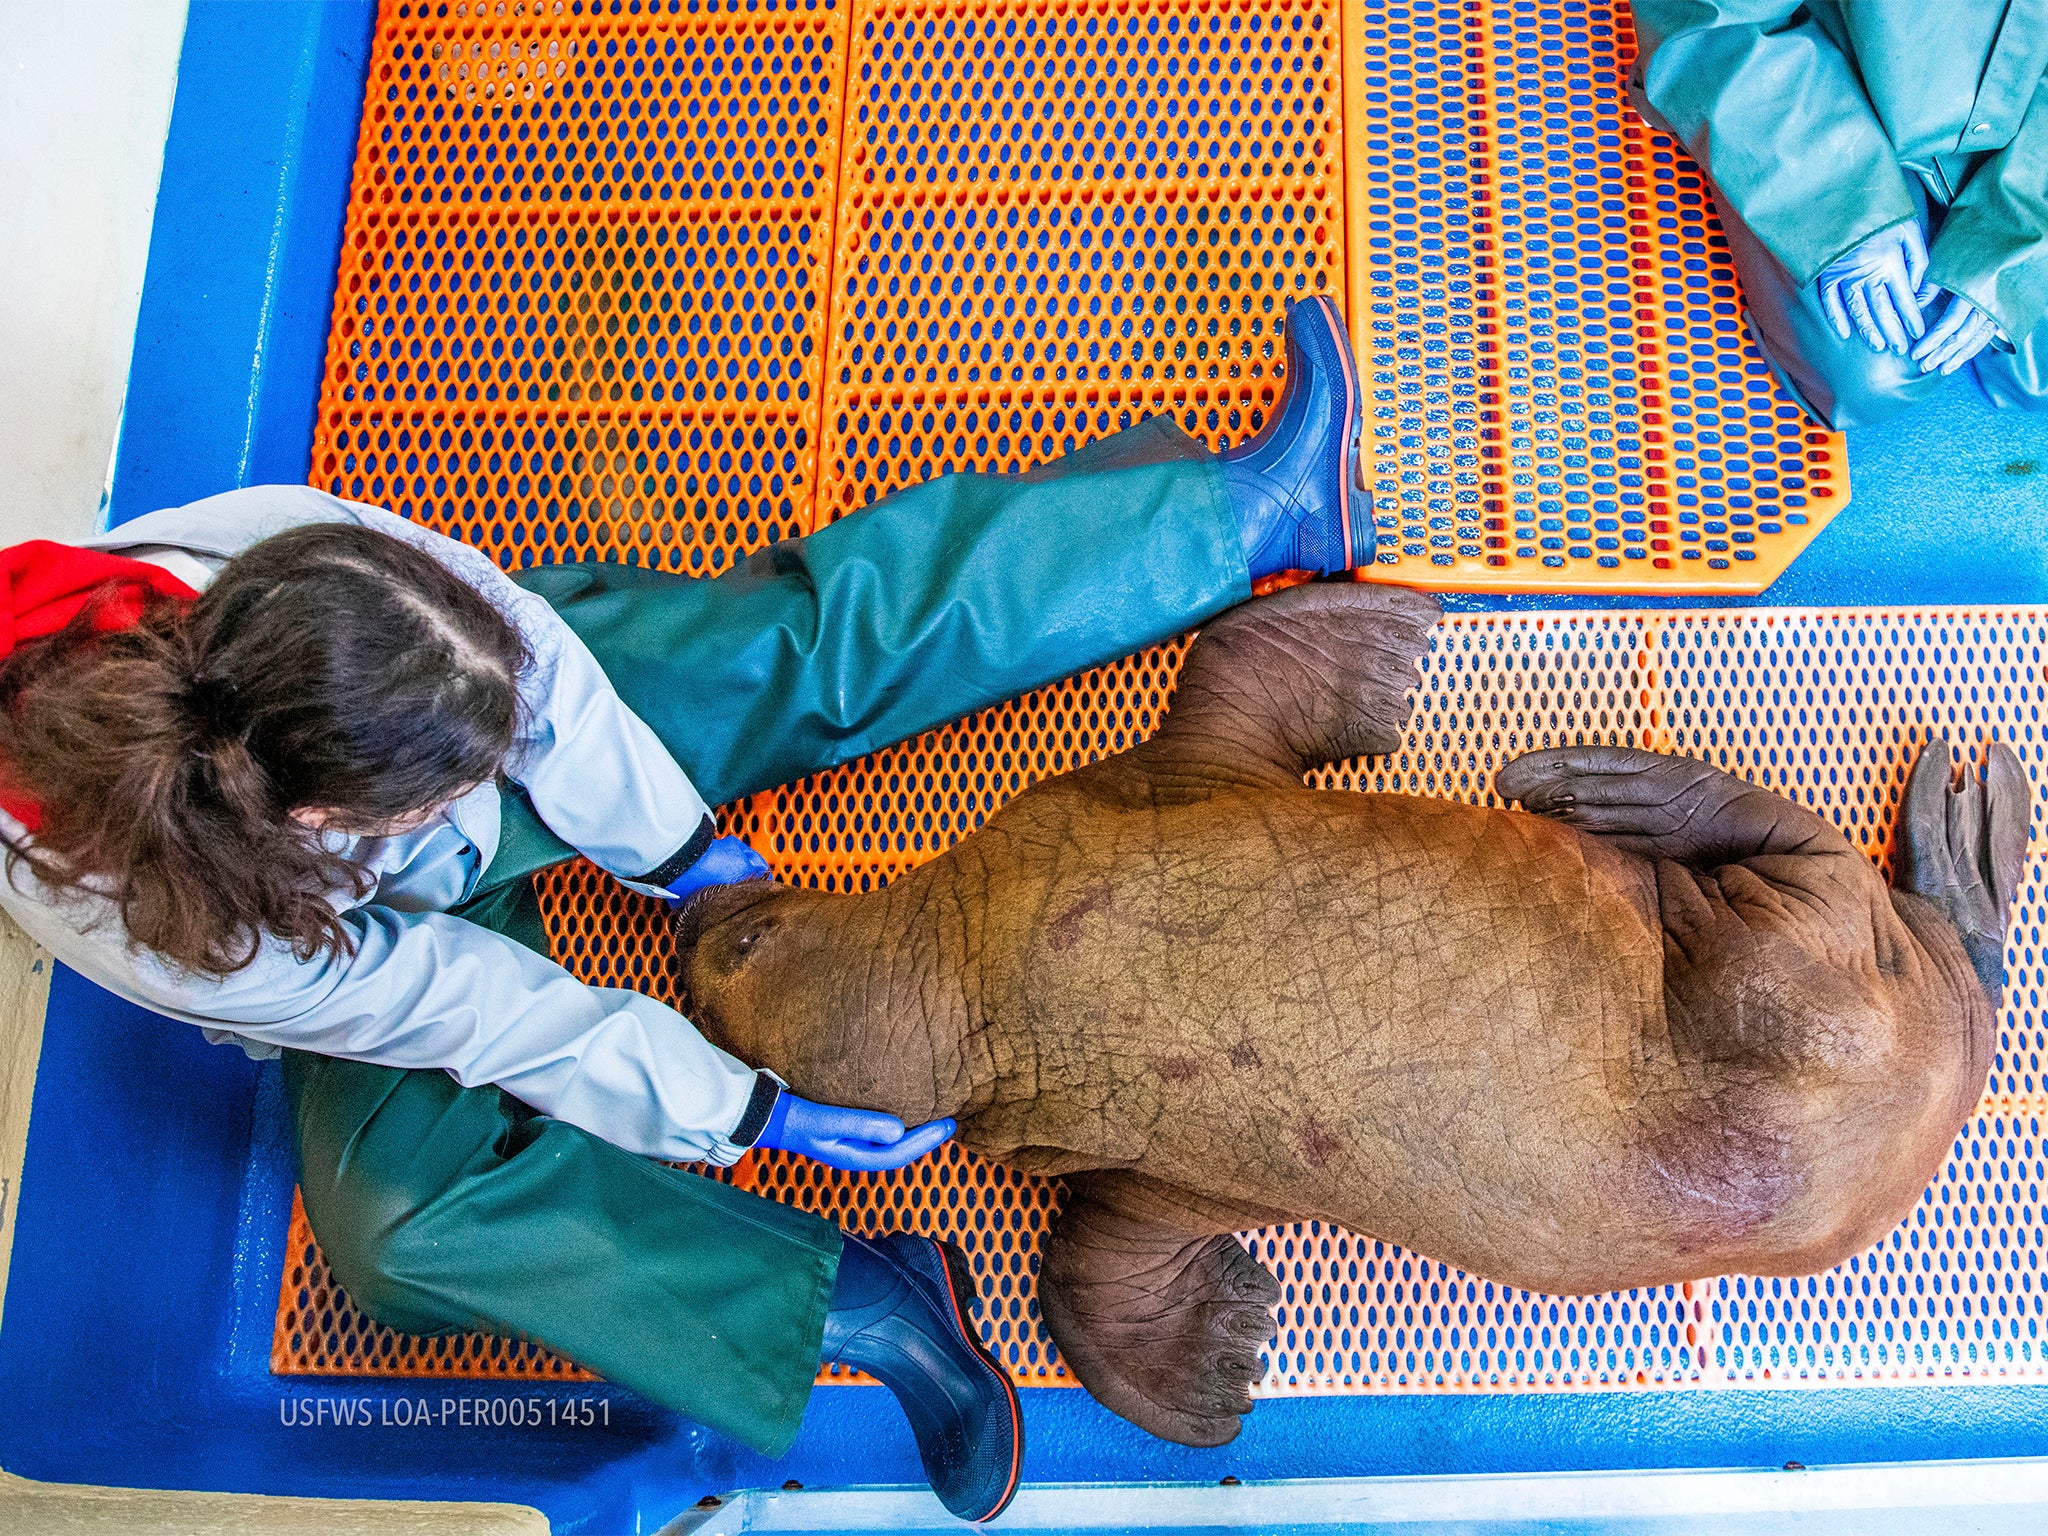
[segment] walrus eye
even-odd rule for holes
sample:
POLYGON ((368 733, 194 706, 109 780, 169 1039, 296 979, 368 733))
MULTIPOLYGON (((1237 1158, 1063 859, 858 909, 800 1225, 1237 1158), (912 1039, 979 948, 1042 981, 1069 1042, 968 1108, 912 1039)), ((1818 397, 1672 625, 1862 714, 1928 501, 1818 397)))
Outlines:
POLYGON ((747 961, 754 949, 776 926, 773 921, 756 922, 746 928, 732 941, 727 966, 735 969, 747 961))
POLYGON ((780 926, 773 917, 738 915, 721 927, 691 936, 689 943, 679 945, 679 950, 686 955, 685 965, 704 968, 706 976, 730 977, 742 970, 752 958, 757 946, 780 926))

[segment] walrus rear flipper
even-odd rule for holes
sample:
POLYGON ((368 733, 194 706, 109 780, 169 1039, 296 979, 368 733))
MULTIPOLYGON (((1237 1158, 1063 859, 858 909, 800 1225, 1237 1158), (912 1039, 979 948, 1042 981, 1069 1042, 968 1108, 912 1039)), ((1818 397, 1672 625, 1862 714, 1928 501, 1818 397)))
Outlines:
MULTIPOLYGON (((1697 869, 1774 856, 1813 856, 1868 880, 1867 864, 1832 823, 1811 810, 1696 760, 1625 747, 1595 744, 1528 752, 1500 768, 1494 785, 1501 796, 1646 856, 1670 858, 1697 869)), ((2005 930, 2023 877, 2032 794, 2025 770, 2009 748, 1993 741, 1982 781, 1969 771, 1961 790, 1951 790, 1953 755, 1946 739, 1933 737, 1912 769, 1900 818, 1894 887, 1924 898, 1951 920, 1995 1011, 2002 993, 2005 930)))
POLYGON ((1146 750, 1149 756, 1198 767, 1203 780, 1246 778, 1256 783, 1299 785, 1303 774, 1329 762, 1396 751, 1411 708, 1408 697, 1441 610, 1430 595, 1382 585, 1339 581, 1304 584, 1238 606, 1204 627, 1187 658, 1165 722, 1146 750))
POLYGON ((1999 1007, 2005 981, 2004 960, 2005 934, 2024 874, 2032 792, 2024 767, 2008 746, 1992 741, 1982 781, 1967 767, 1960 790, 1952 789, 1953 751, 1947 739, 1935 736, 1926 743, 1909 776, 1894 858, 1895 887, 1924 897, 1955 924, 1969 959, 1995 1011, 1999 1007))
POLYGON ((1494 785, 1502 799, 1520 801, 1525 810, 1570 824, 1645 857, 1670 859, 1701 871, 1765 856, 1814 856, 1859 859, 1837 827, 1811 810, 1696 759, 1618 745, 1590 744, 1530 751, 1500 767, 1494 785))
POLYGON ((1214 1447, 1234 1439, 1252 1405, 1248 1390, 1259 1374, 1259 1349, 1276 1331, 1273 1308, 1281 1296, 1278 1281, 1227 1232, 1216 1234, 1204 1210, 1139 1178, 1109 1173, 1069 1176, 1070 1193, 1044 1250, 1038 1293, 1045 1322, 1068 1367, 1099 1402, 1150 1433, 1187 1446, 1214 1447))

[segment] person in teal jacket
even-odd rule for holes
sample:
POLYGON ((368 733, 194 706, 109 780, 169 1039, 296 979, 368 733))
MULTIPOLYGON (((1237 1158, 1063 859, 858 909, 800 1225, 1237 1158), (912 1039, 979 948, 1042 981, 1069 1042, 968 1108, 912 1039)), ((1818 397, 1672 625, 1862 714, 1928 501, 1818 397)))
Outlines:
POLYGON ((1966 366, 1998 406, 2042 409, 2048 301, 2048 0, 1635 0, 1638 51, 1631 96, 1646 120, 1676 136, 1707 173, 1743 285, 1752 332, 1785 381, 1818 420, 1842 429, 1873 423, 1925 397, 1966 366))

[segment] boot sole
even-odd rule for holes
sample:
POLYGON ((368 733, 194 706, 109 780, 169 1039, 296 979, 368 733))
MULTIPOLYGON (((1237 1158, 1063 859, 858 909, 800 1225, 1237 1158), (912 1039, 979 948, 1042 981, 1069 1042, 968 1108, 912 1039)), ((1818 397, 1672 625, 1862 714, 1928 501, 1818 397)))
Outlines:
POLYGON ((1013 1500, 1020 1485, 1023 1432, 1020 1398, 1008 1372, 983 1343, 978 1329, 971 1322, 970 1314, 978 1293, 966 1257, 956 1244, 946 1240, 930 1239, 938 1250, 944 1265, 946 1297, 962 1339, 997 1381, 1004 1394, 1012 1425, 1012 1454, 1007 1479, 999 1501, 985 1513, 971 1517, 975 1523, 984 1523, 999 1516, 1013 1500))

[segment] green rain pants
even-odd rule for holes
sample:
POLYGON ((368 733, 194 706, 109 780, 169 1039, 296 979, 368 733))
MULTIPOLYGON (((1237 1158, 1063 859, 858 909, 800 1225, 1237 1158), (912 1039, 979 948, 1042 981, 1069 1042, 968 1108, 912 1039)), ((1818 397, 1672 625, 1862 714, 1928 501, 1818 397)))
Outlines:
MULTIPOLYGON (((538 569, 521 576, 585 639, 627 702, 653 727, 714 805, 808 775, 1043 684, 1167 638, 1250 595, 1246 565, 1214 459, 1166 418, 1155 418, 1024 476, 953 475, 895 495, 807 537, 760 551, 715 580, 595 562, 538 569)), ((464 1089, 448 1076, 288 1052, 284 1065, 306 1212, 337 1280, 372 1317, 408 1333, 478 1330, 536 1339, 622 1385, 773 1456, 794 1439, 813 1379, 840 1246, 839 1229, 819 1218, 622 1150, 487 1087, 464 1089)), ((546 950, 530 876, 570 854, 517 795, 509 795, 499 852, 461 914, 546 950)))
MULTIPOLYGON (((1931 395, 1952 380, 1939 374, 1924 374, 1910 357, 1873 352, 1858 334, 1842 341, 1825 314, 1816 284, 1800 285, 1723 198, 1714 199, 1742 282, 1750 329, 1778 374, 1814 419, 1839 431, 1874 424, 1931 395)), ((2048 320, 2008 351, 1987 347, 1969 364, 1991 400, 2003 407, 2048 411, 2048 320)), ((1918 173, 1908 172, 1905 179, 1917 205, 1917 215, 1930 238, 1939 231, 1946 207, 1918 173)))

